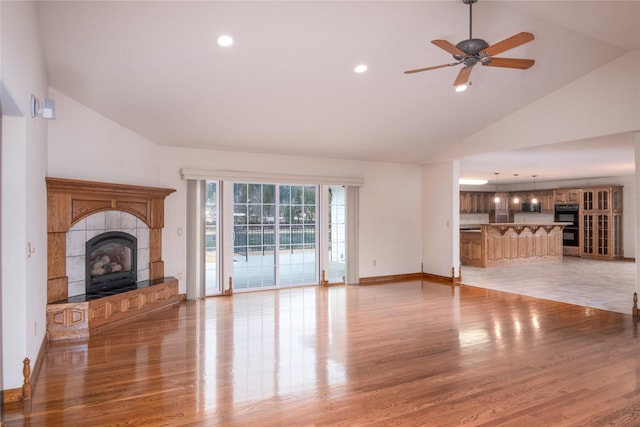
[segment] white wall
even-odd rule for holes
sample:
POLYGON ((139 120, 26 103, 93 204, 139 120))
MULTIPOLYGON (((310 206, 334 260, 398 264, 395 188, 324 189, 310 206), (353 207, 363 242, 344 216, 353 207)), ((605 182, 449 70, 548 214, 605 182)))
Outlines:
MULTIPOLYGON (((478 153, 486 152, 505 151, 560 142, 571 141, 640 130, 640 51, 632 51, 595 70, 590 73, 495 123, 488 126, 465 140, 465 144, 471 143, 478 153)), ((455 146, 442 155, 455 155, 455 146)))
POLYGON ((3 115, 2 162, 2 338, 3 389, 21 388, 23 381, 23 358, 28 357, 34 363, 45 337, 47 286, 46 190, 45 183, 47 147, 47 121, 30 117, 30 98, 32 93, 42 99, 47 96, 46 74, 43 65, 35 7, 33 2, 0 2, 2 68, 0 99, 3 115), (26 255, 28 242, 35 251, 31 256, 26 255))
MULTIPOLYGON (((190 150, 178 148, 167 148, 165 152, 168 169, 177 171, 181 168, 238 170, 288 174, 325 175, 364 178, 365 183, 360 192, 360 226, 359 230, 360 254, 359 276, 364 277, 391 275, 420 271, 420 184, 420 166, 312 158, 289 156, 226 152, 207 150, 190 150)), ((168 234, 175 234, 176 228, 185 227, 185 192, 183 188, 176 196, 180 199, 176 206, 168 207, 165 223, 168 234)), ((175 256, 165 257, 165 268, 184 270, 184 266, 172 264, 168 259, 180 259, 183 252, 179 245, 171 246, 164 245, 164 251, 176 251, 175 256)), ((171 188, 184 187, 184 182, 177 176, 171 188)))
MULTIPOLYGON (((48 175, 55 177, 116 183, 142 185, 159 187, 167 181, 162 175, 173 172, 162 170, 163 159, 161 147, 88 108, 54 89, 50 89, 50 96, 56 100, 56 120, 49 123, 49 135, 48 175)), ((174 175, 178 176, 174 170, 174 175)))
POLYGON ((458 161, 437 163, 426 165, 422 169, 422 218, 423 222, 422 243, 422 258, 424 265, 424 272, 445 277, 451 277, 453 267, 455 276, 459 277, 459 217, 459 188, 458 184, 459 172, 458 161))
MULTIPOLYGON (((186 233, 178 234, 178 229, 186 230, 186 182, 180 178, 181 168, 239 170, 287 174, 326 175, 350 177, 363 177, 365 183, 360 192, 360 277, 392 275, 420 271, 421 237, 421 166, 272 155, 161 147, 137 135, 58 92, 51 90, 57 104, 57 119, 49 128, 49 175, 56 177, 156 186, 178 189, 165 200, 165 227, 163 233, 163 254, 166 275, 186 275, 186 233)), ((180 283, 182 293, 186 288, 184 283, 180 283)))

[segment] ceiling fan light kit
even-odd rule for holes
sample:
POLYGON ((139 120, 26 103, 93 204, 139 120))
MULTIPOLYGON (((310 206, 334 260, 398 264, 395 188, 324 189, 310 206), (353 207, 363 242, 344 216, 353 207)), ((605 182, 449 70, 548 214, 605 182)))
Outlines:
POLYGON ((466 90, 470 83, 470 75, 473 67, 479 62, 484 66, 518 69, 528 69, 536 62, 531 59, 507 58, 497 58, 496 55, 534 40, 534 35, 527 32, 522 32, 494 44, 490 46, 484 39, 472 38, 472 5, 478 0, 462 0, 463 4, 469 4, 469 38, 455 45, 445 40, 437 39, 430 42, 453 55, 456 62, 405 71, 405 75, 463 64, 463 68, 459 72, 454 84, 455 90, 459 92, 466 90))

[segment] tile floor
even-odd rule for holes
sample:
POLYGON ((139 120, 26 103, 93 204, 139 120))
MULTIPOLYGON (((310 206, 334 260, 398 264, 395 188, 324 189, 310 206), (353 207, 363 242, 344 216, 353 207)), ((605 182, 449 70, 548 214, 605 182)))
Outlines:
POLYGON ((589 260, 573 257, 564 257, 563 262, 538 263, 514 266, 482 268, 462 266, 462 284, 525 295, 539 298, 612 311, 627 314, 632 314, 636 278, 635 263, 627 261, 605 261, 589 260))

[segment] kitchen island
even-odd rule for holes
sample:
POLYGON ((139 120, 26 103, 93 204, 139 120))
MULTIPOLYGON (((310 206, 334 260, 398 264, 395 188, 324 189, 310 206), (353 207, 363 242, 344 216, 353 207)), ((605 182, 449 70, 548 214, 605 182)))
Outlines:
POLYGON ((562 260, 563 254, 562 232, 567 223, 549 222, 551 223, 502 223, 480 224, 479 228, 460 230, 460 253, 461 265, 481 267, 488 267, 539 262, 553 262, 562 260))

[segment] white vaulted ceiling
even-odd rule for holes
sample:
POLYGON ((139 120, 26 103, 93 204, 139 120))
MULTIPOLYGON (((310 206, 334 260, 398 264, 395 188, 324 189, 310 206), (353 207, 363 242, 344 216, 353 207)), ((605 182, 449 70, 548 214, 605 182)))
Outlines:
MULTIPOLYGON (((640 50, 640 1, 480 1, 473 6, 473 35, 492 44, 524 30, 533 33, 537 39, 499 56, 536 59, 536 65, 525 71, 476 66, 472 74, 472 89, 460 94, 452 91, 458 66, 411 75, 402 74, 404 70, 452 62, 451 56, 429 42, 434 39, 445 39, 455 43, 469 37, 468 6, 457 0, 440 1, 319 1, 257 2, 45 1, 38 4, 49 86, 160 145, 423 164, 443 157, 443 147, 456 143, 462 173, 493 176, 494 162, 504 160, 494 153, 487 157, 465 145, 465 139, 508 115, 531 104, 630 51, 640 50), (230 34, 236 43, 230 48, 220 48, 215 41, 222 34, 230 34), (352 72, 356 64, 366 63, 369 70, 360 75, 352 72)), ((611 144, 613 158, 599 156, 603 176, 620 174, 620 157, 633 153, 633 137, 626 135, 588 141, 582 148, 611 144)), ((556 147, 524 147, 531 150, 525 157, 530 163, 532 156, 563 151, 556 147)), ((506 158, 515 163, 520 156, 509 153, 506 158)), ((571 169, 565 161, 562 174, 571 169)))

